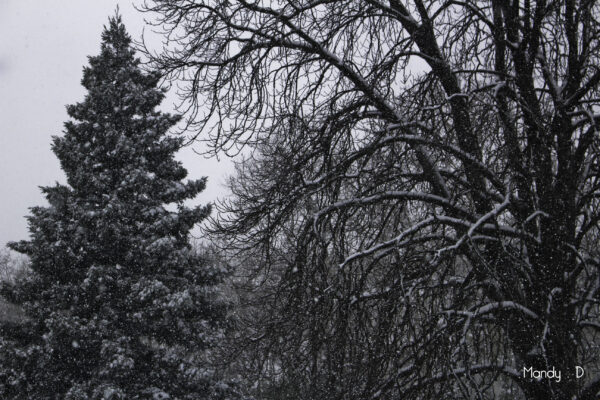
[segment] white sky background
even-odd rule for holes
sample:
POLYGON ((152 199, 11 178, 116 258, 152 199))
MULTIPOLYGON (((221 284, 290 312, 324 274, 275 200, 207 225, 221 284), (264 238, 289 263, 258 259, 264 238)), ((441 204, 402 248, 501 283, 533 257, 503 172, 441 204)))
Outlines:
MULTIPOLYGON (((28 239, 26 216, 31 206, 46 205, 38 186, 51 186, 56 181, 64 183, 65 179, 58 160, 50 149, 52 135, 62 135, 64 122, 68 119, 65 106, 82 100, 86 90, 80 85, 83 66, 87 64, 87 56, 99 54, 102 29, 118 3, 126 28, 133 39, 140 39, 145 19, 150 15, 137 12, 130 1, 104 0, 0 0, 0 243, 2 247, 7 241, 28 239)), ((229 160, 206 159, 198 155, 190 148, 185 148, 177 155, 189 172, 190 179, 208 175, 208 187, 197 199, 199 203, 206 203, 226 194, 224 186, 225 176, 232 173, 233 169, 229 160)), ((173 94, 164 101, 161 109, 173 112, 176 98, 173 94)), ((149 37, 150 26, 145 28, 149 46, 157 48, 160 44, 159 38, 149 37)))

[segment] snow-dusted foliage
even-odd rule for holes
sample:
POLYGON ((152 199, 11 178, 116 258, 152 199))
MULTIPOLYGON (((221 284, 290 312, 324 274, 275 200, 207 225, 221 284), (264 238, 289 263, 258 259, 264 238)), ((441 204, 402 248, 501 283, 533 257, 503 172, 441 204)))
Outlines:
POLYGON ((3 286, 3 296, 26 309, 29 320, 19 327, 3 331, 1 346, 0 397, 7 399, 138 399, 200 399, 224 396, 228 389, 226 385, 215 383, 205 354, 219 337, 225 306, 215 298, 215 287, 223 271, 206 263, 192 249, 188 240, 188 231, 209 214, 209 206, 185 207, 184 200, 193 198, 205 188, 205 179, 184 181, 187 172, 173 156, 184 140, 166 133, 181 117, 155 110, 164 97, 164 91, 158 88, 159 74, 142 72, 124 25, 117 14, 104 29, 100 55, 89 58, 89 66, 84 68, 82 84, 88 91, 84 101, 67 107, 71 120, 65 123, 65 135, 53 139, 53 149, 67 177, 68 184, 42 188, 50 206, 32 208, 29 218, 30 240, 10 244, 11 248, 30 256, 32 273, 13 285, 3 286))

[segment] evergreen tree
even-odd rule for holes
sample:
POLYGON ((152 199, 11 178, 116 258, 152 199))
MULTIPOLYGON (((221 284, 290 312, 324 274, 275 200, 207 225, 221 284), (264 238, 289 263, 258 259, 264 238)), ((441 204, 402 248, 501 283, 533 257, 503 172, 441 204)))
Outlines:
POLYGON ((53 138, 53 149, 66 175, 68 184, 41 188, 50 206, 32 208, 29 218, 30 240, 10 244, 11 248, 31 257, 31 275, 14 285, 3 287, 3 296, 27 310, 28 322, 19 329, 4 330, 1 341, 0 398, 130 399, 204 399, 226 391, 223 384, 216 385, 203 357, 217 339, 225 307, 214 297, 221 274, 219 268, 205 264, 189 245, 189 230, 208 215, 209 207, 186 207, 183 202, 194 197, 205 188, 205 179, 184 181, 187 172, 174 156, 184 139, 166 134, 181 117, 156 111, 164 96, 164 90, 158 88, 159 74, 143 72, 121 19, 117 14, 103 31, 100 56, 89 57, 89 66, 84 68, 82 84, 88 91, 84 101, 66 107, 71 120, 65 123, 65 136, 53 138))

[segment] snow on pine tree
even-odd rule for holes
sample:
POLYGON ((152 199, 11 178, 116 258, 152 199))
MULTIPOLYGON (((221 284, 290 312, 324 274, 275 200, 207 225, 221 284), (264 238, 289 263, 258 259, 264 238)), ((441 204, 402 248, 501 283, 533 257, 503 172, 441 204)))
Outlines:
POLYGON ((181 117, 156 111, 164 96, 164 90, 158 88, 159 74, 144 73, 118 13, 103 30, 100 56, 89 57, 89 66, 84 68, 82 83, 88 92, 83 102, 66 107, 71 120, 65 123, 64 137, 53 137, 53 149, 66 175, 68 184, 42 188, 50 206, 32 208, 29 218, 30 240, 10 243, 10 248, 30 256, 32 273, 18 284, 4 287, 2 295, 25 309, 29 318, 26 325, 3 330, 0 345, 0 398, 70 399, 202 399, 225 395, 228 386, 216 382, 204 359, 212 343, 218 339, 225 306, 214 297, 221 273, 218 267, 207 265, 189 245, 189 230, 208 215, 209 207, 186 207, 182 202, 195 196, 205 188, 205 179, 183 181, 188 172, 173 158, 183 139, 166 133, 181 117))

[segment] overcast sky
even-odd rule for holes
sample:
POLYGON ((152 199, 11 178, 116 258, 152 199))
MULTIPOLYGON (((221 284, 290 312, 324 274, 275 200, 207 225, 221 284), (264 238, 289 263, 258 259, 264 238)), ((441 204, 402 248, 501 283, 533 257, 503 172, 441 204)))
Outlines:
MULTIPOLYGON (((52 185, 56 180, 64 184, 65 180, 57 159, 50 149, 51 135, 62 135, 64 121, 68 119, 64 106, 82 100, 86 90, 80 85, 83 67, 87 62, 87 56, 99 54, 102 27, 118 5, 129 33, 136 40, 141 36, 146 15, 136 11, 131 2, 112 0, 0 0, 0 107, 0 211, 1 215, 0 246, 11 240, 27 239, 28 234, 25 216, 29 213, 28 207, 46 204, 38 187, 52 185)), ((178 156, 188 170, 190 178, 209 176, 208 187, 198 198, 199 203, 212 201, 226 193, 223 184, 226 174, 232 171, 230 162, 203 159, 188 148, 181 151, 178 156)), ((172 112, 175 96, 163 102, 163 109, 172 112)))

